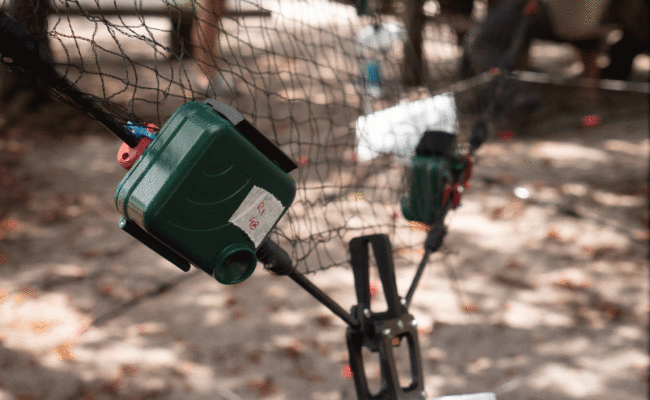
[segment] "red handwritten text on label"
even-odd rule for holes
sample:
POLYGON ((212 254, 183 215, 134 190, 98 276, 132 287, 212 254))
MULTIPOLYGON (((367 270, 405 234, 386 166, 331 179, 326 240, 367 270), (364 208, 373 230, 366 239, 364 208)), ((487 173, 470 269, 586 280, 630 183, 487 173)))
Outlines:
POLYGON ((251 230, 255 230, 259 224, 260 222, 255 219, 255 217, 251 217, 249 221, 249 227, 251 230))
POLYGON ((229 222, 241 229, 251 240, 258 247, 283 213, 285 209, 281 202, 270 193, 259 187, 254 186, 240 205, 230 218, 229 222))

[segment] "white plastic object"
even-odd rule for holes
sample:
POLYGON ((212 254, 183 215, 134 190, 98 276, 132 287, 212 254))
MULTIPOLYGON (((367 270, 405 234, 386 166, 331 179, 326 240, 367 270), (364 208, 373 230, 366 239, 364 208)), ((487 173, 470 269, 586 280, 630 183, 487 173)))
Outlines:
POLYGON ((357 54, 360 60, 361 74, 365 93, 369 96, 375 98, 379 98, 383 96, 383 90, 382 86, 384 69, 381 60, 386 57, 385 53, 389 51, 395 44, 403 40, 404 36, 404 31, 398 24, 390 22, 365 26, 357 34, 355 38, 355 46, 357 54))
POLYGON ((391 154, 396 161, 409 163, 422 136, 428 130, 437 130, 452 133, 458 133, 458 119, 455 98, 452 93, 445 93, 428 98, 411 102, 407 102, 370 114, 359 117, 356 123, 357 161, 368 161, 383 154, 391 154))

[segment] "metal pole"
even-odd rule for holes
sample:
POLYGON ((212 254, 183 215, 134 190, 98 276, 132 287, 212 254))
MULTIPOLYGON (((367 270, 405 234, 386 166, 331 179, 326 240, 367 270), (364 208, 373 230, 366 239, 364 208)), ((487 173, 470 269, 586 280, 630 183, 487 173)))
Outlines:
POLYGON ((290 256, 276 243, 268 238, 266 238, 257 249, 256 254, 258 260, 264 264, 266 269, 275 274, 288 276, 320 302, 342 319, 353 329, 359 329, 360 323, 356 318, 346 311, 330 297, 310 281, 301 273, 296 271, 290 256))
POLYGON ((411 285, 405 298, 406 305, 405 303, 406 309, 410 306, 414 293, 418 285, 422 275, 425 267, 432 252, 431 250, 425 248, 425 252, 419 265, 411 285))
POLYGON ((568 78, 551 74, 528 71, 514 71, 513 73, 517 80, 526 82, 566 86, 581 88, 591 88, 595 87, 599 89, 620 92, 634 92, 644 94, 650 94, 650 83, 615 80, 601 79, 597 80, 586 78, 568 78))
POLYGON ((353 329, 359 329, 359 321, 346 311, 329 296, 316 286, 301 273, 293 271, 288 276, 324 305, 343 320, 353 329))

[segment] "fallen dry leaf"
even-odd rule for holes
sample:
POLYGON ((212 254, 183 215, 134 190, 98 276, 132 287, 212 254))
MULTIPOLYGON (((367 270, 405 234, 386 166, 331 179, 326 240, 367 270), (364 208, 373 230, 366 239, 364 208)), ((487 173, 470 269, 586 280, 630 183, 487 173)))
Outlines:
POLYGON ((474 304, 470 303, 465 303, 464 305, 463 303, 462 309, 464 312, 470 314, 477 313, 479 312, 479 308, 474 304))
POLYGON ((592 304, 594 308, 604 314, 605 318, 611 321, 621 321, 624 315, 624 311, 622 307, 618 305, 606 302, 597 302, 596 304, 592 304))
POLYGON ((316 321, 319 326, 324 327, 328 327, 332 325, 332 317, 329 315, 322 315, 317 317, 316 316, 316 321))
POLYGON ((74 354, 72 350, 73 342, 65 342, 58 345, 54 348, 54 352, 61 361, 74 361, 74 354))
POLYGON ((492 210, 490 214, 490 218, 493 220, 501 219, 503 217, 504 213, 504 208, 502 207, 497 207, 493 209, 492 210))
POLYGON ((562 240, 560 235, 557 229, 553 228, 552 228, 548 230, 547 235, 547 239, 551 241, 560 243, 562 240))
POLYGON ((290 358, 295 359, 299 358, 301 354, 303 345, 298 341, 294 341, 291 345, 286 348, 285 349, 285 355, 290 358))
POLYGON ((114 291, 115 289, 114 285, 110 284, 102 284, 98 289, 99 293, 101 297, 107 297, 111 295, 114 291))
POLYGON ((546 181, 542 180, 538 180, 534 182, 534 187, 539 190, 545 188, 547 185, 546 181))
POLYGON ((607 246, 601 246, 593 250, 592 256, 593 260, 600 260, 608 258, 610 259, 615 257, 615 256, 618 252, 616 248, 615 247, 610 245, 605 245, 607 246))
POLYGON ((324 380, 324 376, 313 371, 308 369, 298 367, 295 371, 296 375, 303 379, 304 379, 310 382, 316 382, 324 380))
POLYGON ((119 389, 122 384, 122 378, 120 375, 120 377, 104 383, 100 388, 101 391, 108 394, 114 395, 118 393, 119 389))
POLYGON ((316 353, 322 355, 326 355, 331 353, 331 350, 329 346, 325 344, 321 344, 319 343, 316 347, 315 349, 316 353))
POLYGON ((10 233, 18 231, 26 225, 13 219, 4 219, 0 224, 0 232, 3 232, 8 235, 10 233))
POLYGON ((277 388, 273 381, 271 377, 267 377, 264 381, 252 381, 248 383, 249 390, 257 392, 261 397, 267 396, 276 392, 277 388))
POLYGON ((39 293, 37 289, 32 287, 25 286, 20 289, 20 292, 24 297, 32 299, 36 299, 39 295, 39 293))
POLYGON ((584 281, 577 282, 567 277, 564 277, 554 281, 553 284, 558 287, 571 290, 583 290, 588 288, 589 286, 588 282, 584 281))
POLYGON ((225 305, 229 307, 232 307, 238 304, 238 302, 236 298, 231 296, 226 300, 225 305))
POLYGON ((243 369, 242 365, 237 361, 234 361, 227 369, 227 371, 230 376, 238 376, 242 373, 243 369))
POLYGON ((504 285, 514 287, 520 289, 525 289, 529 290, 534 289, 534 286, 522 280, 514 278, 502 274, 498 274, 493 278, 496 282, 504 285))
POLYGON ((261 361, 262 356, 262 352, 258 351, 253 351, 249 353, 247 359, 248 357, 249 362, 253 363, 254 364, 259 364, 261 361))
POLYGON ((46 333, 50 330, 53 325, 53 323, 52 322, 42 321, 36 321, 38 322, 33 322, 29 323, 29 327, 31 331, 38 334, 42 334, 46 333))
POLYGON ((9 186, 13 184, 14 182, 14 178, 11 176, 7 174, 0 176, 0 183, 5 186, 9 186))
POLYGON ((512 140, 515 136, 514 132, 511 130, 505 130, 498 132, 497 137, 498 140, 502 142, 508 142, 512 140))
POLYGON ((650 238, 650 231, 646 230, 633 230, 633 236, 635 240, 643 242, 647 242, 650 238))
POLYGON ((125 364, 121 366, 121 373, 124 375, 135 375, 138 371, 139 370, 138 367, 130 364, 125 364))
POLYGON ((91 259, 101 257, 109 257, 119 255, 125 251, 127 247, 118 243, 117 245, 108 246, 104 248, 89 249, 83 252, 82 255, 84 258, 91 259))

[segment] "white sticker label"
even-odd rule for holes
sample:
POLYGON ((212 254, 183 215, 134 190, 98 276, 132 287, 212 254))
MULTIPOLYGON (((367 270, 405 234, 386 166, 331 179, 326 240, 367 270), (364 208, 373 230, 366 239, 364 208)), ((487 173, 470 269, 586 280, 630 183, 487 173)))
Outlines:
POLYGON ((239 207, 232 216, 229 221, 244 231, 254 243, 256 248, 258 247, 282 214, 284 208, 280 201, 270 193, 260 187, 254 186, 239 207))

